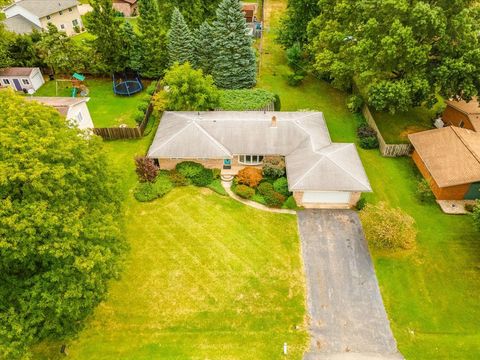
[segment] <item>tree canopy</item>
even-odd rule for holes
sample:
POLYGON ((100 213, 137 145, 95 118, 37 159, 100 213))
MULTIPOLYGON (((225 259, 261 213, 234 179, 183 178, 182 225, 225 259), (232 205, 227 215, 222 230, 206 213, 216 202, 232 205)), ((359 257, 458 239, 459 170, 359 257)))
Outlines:
POLYGON ((215 54, 214 46, 212 41, 213 37, 213 31, 211 25, 205 21, 200 26, 194 33, 194 65, 195 67, 203 70, 204 74, 211 74, 213 66, 213 61, 215 54))
POLYGON ((164 24, 169 24, 174 8, 180 9, 186 21, 189 26, 196 27, 200 25, 204 21, 212 20, 214 18, 216 10, 220 0, 207 0, 209 1, 201 0, 157 0, 160 11, 164 24))
POLYGON ((391 1, 375 0, 367 1, 345 0, 319 0, 319 14, 309 25, 310 50, 315 58, 314 67, 320 74, 331 79, 334 86, 345 89, 350 88, 354 81, 366 93, 368 102, 378 110, 403 111, 427 101, 433 103, 437 94, 447 98, 456 97, 468 100, 480 91, 480 47, 478 34, 480 33, 480 11, 473 0, 441 1, 409 1, 405 0, 391 1))
POLYGON ((216 85, 222 88, 229 89, 234 89, 249 88, 254 86, 256 82, 256 60, 254 51, 252 47, 252 39, 247 33, 246 23, 240 2, 237 0, 223 0, 220 4, 217 10, 217 17, 213 24, 213 37, 215 54, 212 74, 215 80, 216 85))
POLYGON ((185 21, 183 16, 177 8, 175 8, 172 14, 171 25, 167 37, 167 45, 170 63, 171 64, 177 62, 181 64, 187 62, 193 63, 194 56, 193 51, 193 38, 189 28, 185 21))
POLYGON ((95 136, 89 137, 75 127, 69 127, 57 111, 33 101, 27 101, 10 90, 0 90, 0 358, 15 359, 25 355, 30 345, 42 339, 61 339, 74 334, 82 326, 82 321, 106 295, 108 280, 116 276, 118 272, 117 260, 125 245, 120 231, 118 219, 121 203, 115 177, 101 148, 101 140, 95 136))
POLYGON ((289 48, 298 43, 299 44, 304 45, 308 42, 307 33, 307 28, 310 21, 319 15, 319 11, 318 0, 288 0, 288 6, 284 16, 282 17, 280 30, 278 38, 280 42, 285 48, 289 48))

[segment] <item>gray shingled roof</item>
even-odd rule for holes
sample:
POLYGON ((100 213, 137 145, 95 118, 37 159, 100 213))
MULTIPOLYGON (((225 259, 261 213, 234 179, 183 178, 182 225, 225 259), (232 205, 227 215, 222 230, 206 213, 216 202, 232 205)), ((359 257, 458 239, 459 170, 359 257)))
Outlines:
POLYGON ((212 158, 223 159, 242 154, 281 155, 285 157, 290 190, 335 191, 372 191, 354 144, 332 143, 321 112, 244 112, 216 111, 214 112, 165 112, 148 153, 150 158, 212 158), (274 115, 277 119, 275 127, 270 126, 274 115))
POLYGON ((66 9, 77 6, 77 0, 21 0, 9 6, 14 6, 18 5, 24 8, 33 14, 41 18, 66 9))
POLYGON ((41 30, 41 28, 24 17, 20 15, 16 15, 4 20, 3 23, 5 26, 6 30, 19 34, 23 34, 30 33, 35 29, 39 31, 41 30))

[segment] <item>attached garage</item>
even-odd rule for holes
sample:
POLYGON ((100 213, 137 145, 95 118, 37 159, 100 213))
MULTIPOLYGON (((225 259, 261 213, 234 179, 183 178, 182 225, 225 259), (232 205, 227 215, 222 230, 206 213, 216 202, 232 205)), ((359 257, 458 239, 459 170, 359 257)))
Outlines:
POLYGON ((302 203, 306 204, 311 203, 311 204, 316 203, 316 204, 320 203, 327 204, 350 204, 351 192, 329 191, 308 191, 303 193, 302 203))

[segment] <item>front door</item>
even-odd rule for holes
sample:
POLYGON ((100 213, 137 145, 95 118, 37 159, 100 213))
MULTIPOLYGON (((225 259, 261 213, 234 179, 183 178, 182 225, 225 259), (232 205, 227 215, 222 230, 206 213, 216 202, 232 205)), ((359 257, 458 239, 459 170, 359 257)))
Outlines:
POLYGON ((480 182, 475 182, 477 183, 472 183, 469 188, 469 191, 465 194, 464 199, 469 200, 471 200, 480 199, 480 182))
POLYGON ((22 89, 21 85, 18 79, 13 79, 13 82, 17 91, 21 91, 22 89))
POLYGON ((224 159, 223 165, 223 169, 231 169, 231 164, 232 160, 230 159, 224 159))

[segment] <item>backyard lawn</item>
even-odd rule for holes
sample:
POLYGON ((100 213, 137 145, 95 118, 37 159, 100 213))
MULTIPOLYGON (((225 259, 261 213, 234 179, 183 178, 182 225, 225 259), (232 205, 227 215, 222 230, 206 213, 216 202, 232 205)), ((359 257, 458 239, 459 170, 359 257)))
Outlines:
MULTIPOLYGON (((90 99, 88 103, 88 107, 95 127, 117 127, 122 124, 126 124, 131 127, 137 126, 134 117, 142 98, 146 93, 142 92, 129 97, 117 96, 113 93, 111 79, 89 79, 87 76, 86 84, 90 91, 88 96, 90 99)), ((56 91, 55 81, 47 81, 35 94, 35 96, 71 96, 71 82, 58 82, 58 95, 56 91)), ((149 86, 147 82, 143 82, 145 87, 149 86)))
MULTIPOLYGON (((372 251, 376 270, 387 311, 399 349, 407 359, 478 359, 480 355, 480 333, 479 329, 480 307, 478 292, 480 285, 480 234, 473 229, 473 221, 467 216, 445 216, 435 204, 423 205, 415 198, 417 175, 413 162, 408 158, 382 158, 377 150, 359 150, 374 192, 367 195, 367 202, 385 201, 396 207, 400 207, 415 218, 419 231, 416 250, 391 254, 372 251)), ((262 58, 261 73, 258 86, 278 93, 282 101, 282 110, 313 109, 323 111, 333 140, 343 142, 356 141, 355 130, 356 122, 354 116, 345 109, 345 95, 337 91, 324 82, 309 78, 299 87, 289 87, 284 76, 288 71, 285 55, 279 46, 273 43, 279 15, 285 7, 286 0, 266 0, 266 13, 274 16, 268 20, 263 46, 265 52, 262 58)))

